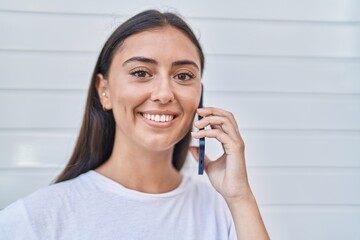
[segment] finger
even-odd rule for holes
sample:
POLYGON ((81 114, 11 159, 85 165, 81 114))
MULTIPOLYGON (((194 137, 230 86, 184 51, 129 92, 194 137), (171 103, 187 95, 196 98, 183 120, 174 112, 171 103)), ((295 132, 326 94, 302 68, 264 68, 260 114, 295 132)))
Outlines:
POLYGON ((205 153, 204 158, 204 169, 206 173, 208 173, 208 169, 210 165, 212 162, 205 153))
POLYGON ((197 132, 191 132, 192 137, 193 137, 196 139, 204 138, 205 137, 210 138, 214 138, 218 140, 223 146, 225 152, 228 154, 232 153, 237 143, 240 143, 240 139, 239 141, 235 141, 228 135, 222 131, 218 129, 210 129, 206 130, 201 130, 197 132))
POLYGON ((204 117, 213 115, 216 116, 222 116, 227 118, 231 121, 233 125, 237 127, 237 124, 235 119, 232 113, 218 108, 211 107, 207 107, 205 108, 201 108, 197 109, 197 113, 201 116, 204 117))
POLYGON ((230 135, 232 135, 232 137, 236 137, 236 133, 239 131, 236 128, 228 118, 220 116, 207 116, 198 121, 195 122, 194 125, 196 128, 200 129, 210 125, 212 128, 216 128, 221 129, 226 133, 230 135))
MULTIPOLYGON (((216 169, 220 169, 220 167, 216 167, 217 166, 222 165, 221 160, 211 161, 205 153, 204 160, 204 169, 207 174, 209 174, 209 169, 211 166, 214 170, 214 166, 215 168, 216 169)), ((193 147, 189 147, 189 151, 197 162, 199 161, 199 147, 195 147, 191 146, 193 147)))
MULTIPOLYGON (((216 113, 219 116, 225 117, 229 121, 232 123, 232 129, 226 131, 233 134, 231 135, 234 140, 240 140, 241 142, 243 141, 241 135, 236 121, 232 113, 218 108, 211 107, 207 107, 205 108, 201 108, 197 109, 198 114, 201 115, 211 117, 209 116, 214 116, 216 113)), ((217 125, 213 125, 212 128, 220 128, 215 126, 217 125)), ((207 118, 208 117, 203 117, 203 118, 207 118)))
MULTIPOLYGON (((222 127, 223 126, 217 125, 210 125, 211 129, 217 129, 223 131, 224 131, 222 127)), ((222 147, 225 152, 224 146, 221 144, 222 147)), ((199 129, 201 128, 199 127, 198 127, 199 129)), ((195 123, 194 124, 195 126, 195 123)))
MULTIPOLYGON (((226 150, 223 143, 223 145, 225 154, 229 156, 237 152, 238 155, 237 154, 235 158, 227 158, 227 161, 223 156, 214 161, 211 161, 205 153, 204 160, 204 169, 207 174, 211 174, 209 173, 215 171, 222 169, 223 170, 225 165, 230 169, 234 169, 232 170, 238 169, 246 169, 245 164, 245 159, 243 154, 243 150, 242 152, 235 148, 231 149, 231 147, 227 148, 226 150), (243 161, 239 161, 239 156, 242 160, 243 161), (226 161, 226 164, 223 162, 226 161)), ((199 161, 199 147, 190 147, 189 150, 197 162, 199 161)), ((239 175, 238 171, 235 171, 235 175, 239 175)), ((245 170, 245 174, 246 174, 246 170, 245 170)))
MULTIPOLYGON (((190 148, 189 146, 189 151, 192 155, 194 159, 198 162, 199 160, 199 147, 197 147, 191 146, 190 148)), ((205 171, 207 167, 210 161, 210 160, 205 153, 204 160, 204 165, 205 171)))
POLYGON ((199 157, 199 147, 190 146, 188 150, 189 150, 189 151, 192 155, 195 160, 198 161, 199 157))

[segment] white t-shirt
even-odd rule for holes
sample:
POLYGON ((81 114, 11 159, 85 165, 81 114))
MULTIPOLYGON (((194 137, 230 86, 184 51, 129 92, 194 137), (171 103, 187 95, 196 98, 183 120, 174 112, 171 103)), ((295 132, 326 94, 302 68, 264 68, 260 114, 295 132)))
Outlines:
POLYGON ((236 239, 236 234, 230 212, 223 198, 207 183, 196 181, 189 176, 184 176, 180 185, 175 189, 167 193, 155 194, 144 193, 128 189, 114 181, 92 170, 74 179, 49 186, 37 191, 30 195, 13 203, 0 212, 0 239, 12 239, 43 240, 62 239, 66 240, 77 239, 94 239, 105 240, 124 239, 128 240, 137 239, 142 240, 146 239, 167 240, 178 239, 215 240, 236 239))

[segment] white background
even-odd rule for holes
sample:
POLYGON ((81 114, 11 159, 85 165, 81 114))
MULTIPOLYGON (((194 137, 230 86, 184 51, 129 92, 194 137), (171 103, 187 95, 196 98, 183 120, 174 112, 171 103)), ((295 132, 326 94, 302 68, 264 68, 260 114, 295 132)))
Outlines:
MULTIPOLYGON (((147 8, 176 11, 183 15, 199 37, 206 54, 205 74, 203 79, 205 86, 205 105, 221 107, 233 112, 236 117, 246 144, 246 153, 250 182, 259 204, 265 222, 272 239, 328 239, 360 239, 360 0, 324 0, 282 1, 278 0, 220 1, 191 0, 153 2, 144 0, 134 1, 107 0, 103 1, 68 0, 58 1, 22 1, 0 0, 0 208, 50 183, 66 163, 72 150, 82 117, 86 92, 97 56, 104 42, 114 28, 126 18, 147 8)), ((207 152, 212 158, 220 154, 222 148, 213 141, 207 141, 207 152)), ((190 174, 196 174, 196 165, 191 157, 183 170, 190 174)))

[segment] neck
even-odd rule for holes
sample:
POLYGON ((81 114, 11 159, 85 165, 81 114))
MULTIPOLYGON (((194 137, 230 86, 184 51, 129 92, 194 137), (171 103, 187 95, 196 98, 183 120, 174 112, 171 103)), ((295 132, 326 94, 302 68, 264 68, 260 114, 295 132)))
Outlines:
POLYGON ((148 193, 162 193, 170 191, 176 188, 181 183, 181 174, 172 166, 172 158, 173 148, 160 151, 155 151, 133 144, 126 143, 126 140, 115 137, 114 147, 110 158, 103 164, 96 169, 97 172, 119 183, 127 188, 148 193))

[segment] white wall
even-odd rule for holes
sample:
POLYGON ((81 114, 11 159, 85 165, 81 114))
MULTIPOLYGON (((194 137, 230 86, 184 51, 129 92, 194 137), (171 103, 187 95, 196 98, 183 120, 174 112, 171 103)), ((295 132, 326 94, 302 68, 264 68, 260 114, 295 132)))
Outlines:
MULTIPOLYGON (((356 0, 325 0, 283 1, 279 0, 207 1, 203 0, 161 1, 154 3, 145 0, 133 1, 110 0, 93 2, 83 0, 43 1, 22 1, 0 0, 0 208, 21 197, 49 183, 65 164, 72 150, 82 117, 86 91, 97 54, 107 37, 118 24, 129 16, 149 7, 165 10, 177 9, 190 23, 201 40, 207 59, 204 81, 206 89, 204 105, 222 107, 235 114, 247 147, 247 160, 250 181, 272 239, 328 239, 360 239, 360 205, 360 2, 356 0)), ((213 158, 222 150, 214 141, 208 141, 207 152, 213 158)), ((196 173, 196 165, 191 158, 184 171, 196 173)))

